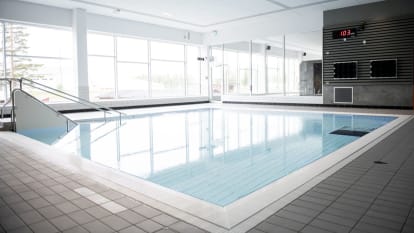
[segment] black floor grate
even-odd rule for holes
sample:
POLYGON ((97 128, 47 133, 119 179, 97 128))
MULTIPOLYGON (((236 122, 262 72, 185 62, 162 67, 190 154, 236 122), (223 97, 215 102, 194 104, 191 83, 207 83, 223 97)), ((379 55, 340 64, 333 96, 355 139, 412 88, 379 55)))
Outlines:
POLYGON ((367 134, 373 130, 374 129, 352 129, 347 127, 343 127, 343 128, 338 129, 334 131, 330 132, 330 134, 342 135, 349 136, 354 136, 361 137, 367 134))

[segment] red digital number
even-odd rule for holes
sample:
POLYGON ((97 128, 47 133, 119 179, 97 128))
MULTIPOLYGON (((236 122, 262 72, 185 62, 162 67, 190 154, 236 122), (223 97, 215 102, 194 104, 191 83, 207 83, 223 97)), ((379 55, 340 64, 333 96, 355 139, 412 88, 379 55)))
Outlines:
POLYGON ((352 33, 350 29, 348 29, 340 31, 340 36, 343 37, 348 37, 352 35, 352 33))

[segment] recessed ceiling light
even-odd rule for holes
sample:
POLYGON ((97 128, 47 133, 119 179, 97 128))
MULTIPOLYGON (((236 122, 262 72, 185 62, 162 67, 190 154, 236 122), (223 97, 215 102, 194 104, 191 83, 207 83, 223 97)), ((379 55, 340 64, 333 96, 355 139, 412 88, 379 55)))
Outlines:
POLYGON ((167 12, 162 12, 162 15, 166 17, 172 17, 172 14, 167 12))

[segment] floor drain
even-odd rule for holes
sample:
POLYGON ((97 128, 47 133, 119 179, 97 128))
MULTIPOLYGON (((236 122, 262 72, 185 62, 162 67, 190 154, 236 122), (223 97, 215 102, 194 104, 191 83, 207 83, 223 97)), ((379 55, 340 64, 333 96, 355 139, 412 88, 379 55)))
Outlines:
POLYGON ((374 161, 375 164, 389 164, 387 162, 379 161, 374 161))

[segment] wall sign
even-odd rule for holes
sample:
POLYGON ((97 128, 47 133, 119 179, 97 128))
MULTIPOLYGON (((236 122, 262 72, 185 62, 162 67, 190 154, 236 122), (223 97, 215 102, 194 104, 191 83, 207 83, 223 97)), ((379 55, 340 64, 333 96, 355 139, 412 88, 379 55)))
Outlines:
POLYGON ((357 28, 346 28, 348 29, 337 30, 333 31, 332 34, 333 39, 348 38, 353 37, 357 35, 357 28))

